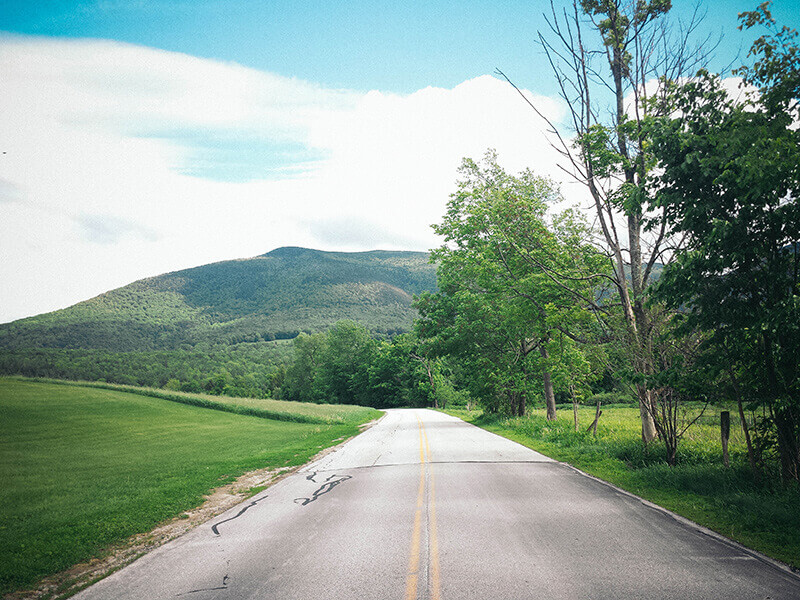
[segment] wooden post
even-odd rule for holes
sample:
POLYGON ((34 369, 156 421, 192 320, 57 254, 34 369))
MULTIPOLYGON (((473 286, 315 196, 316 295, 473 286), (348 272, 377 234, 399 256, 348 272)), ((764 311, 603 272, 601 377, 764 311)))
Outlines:
POLYGON ((593 422, 588 426, 587 431, 592 430, 595 437, 596 437, 597 424, 602 413, 600 409, 601 404, 598 399, 595 418, 593 422))
POLYGON ((721 434, 721 438, 723 453, 723 461, 726 468, 729 467, 729 460, 728 445, 730 433, 730 411, 722 411, 720 414, 721 434))

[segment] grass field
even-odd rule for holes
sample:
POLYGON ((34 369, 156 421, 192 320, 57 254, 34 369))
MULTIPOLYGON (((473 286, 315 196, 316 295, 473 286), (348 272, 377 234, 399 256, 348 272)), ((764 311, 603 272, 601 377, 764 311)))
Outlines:
MULTIPOLYGON (((736 541, 795 567, 800 567, 800 489, 796 486, 784 487, 779 483, 756 485, 747 464, 746 450, 738 418, 733 410, 731 416, 731 468, 725 468, 722 462, 718 408, 709 407, 701 418, 687 433, 679 449, 678 464, 671 469, 666 463, 662 444, 654 444, 648 452, 641 443, 638 407, 604 406, 595 439, 586 429, 594 418, 594 408, 582 407, 579 413, 580 431, 574 432, 571 407, 560 407, 558 421, 551 423, 546 422, 543 410, 534 410, 524 418, 506 419, 485 415, 481 411, 451 410, 447 412, 578 468, 692 520, 736 541)), ((700 409, 691 407, 688 417, 700 409)))
POLYGON ((154 388, 133 386, 101 382, 93 382, 58 380, 39 378, 35 379, 11 376, 7 379, 26 381, 34 381, 69 386, 88 387, 132 393, 210 409, 277 420, 312 423, 335 424, 362 423, 374 418, 375 410, 371 408, 353 405, 318 404, 268 399, 229 397, 198 393, 191 393, 154 388))
POLYGON ((206 492, 249 470, 302 464, 320 450, 358 432, 358 424, 379 416, 378 410, 334 406, 300 407, 270 404, 271 409, 308 415, 308 409, 324 423, 280 421, 213 410, 120 391, 0 378, 0 504, 4 513, 0 525, 0 594, 28 586, 41 578, 103 553, 107 548, 200 504, 206 492))

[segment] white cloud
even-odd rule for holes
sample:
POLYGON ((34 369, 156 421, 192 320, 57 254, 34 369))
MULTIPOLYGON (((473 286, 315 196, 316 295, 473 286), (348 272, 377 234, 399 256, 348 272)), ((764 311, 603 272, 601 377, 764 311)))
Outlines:
MULTIPOLYGON (((1 94, 0 159, 0 275, 5 284, 0 303, 0 322, 62 307, 142 277, 214 261, 256 255, 281 245, 301 245, 333 250, 402 249, 425 250, 438 244, 429 226, 441 218, 463 156, 480 157, 488 147, 496 148, 505 167, 515 172, 525 167, 559 178, 555 155, 544 139, 536 116, 506 83, 485 75, 449 89, 427 88, 406 96, 337 90, 225 63, 108 41, 13 37, 0 37, 0 75, 10 93, 1 94)), ((557 120, 563 113, 558 101, 536 96, 539 107, 557 120)))

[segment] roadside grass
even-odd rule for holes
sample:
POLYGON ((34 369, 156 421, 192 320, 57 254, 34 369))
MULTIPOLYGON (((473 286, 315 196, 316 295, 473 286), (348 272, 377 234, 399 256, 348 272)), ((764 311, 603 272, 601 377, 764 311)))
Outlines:
POLYGON ((12 376, 7 379, 26 381, 35 381, 60 385, 96 388, 127 392, 194 406, 227 412, 276 420, 311 423, 337 424, 354 423, 363 423, 375 418, 375 409, 353 405, 319 404, 269 399, 243 398, 184 392, 100 382, 75 381, 12 376))
MULTIPOLYGON (((594 407, 579 408, 580 431, 574 432, 571 406, 559 407, 557 422, 546 422, 544 410, 532 410, 526 417, 510 419, 462 409, 444 411, 561 461, 657 504, 740 543, 786 563, 794 569, 800 568, 800 489, 796 486, 784 487, 778 482, 757 484, 749 470, 744 439, 737 414, 731 410, 730 468, 725 468, 722 459, 718 407, 708 407, 698 422, 690 428, 680 444, 677 465, 671 468, 667 465, 662 444, 656 443, 646 450, 641 443, 638 407, 619 405, 604 406, 595 437, 585 429, 594 419, 594 407)), ((688 406, 687 419, 700 412, 700 406, 688 406)))
POLYGON ((359 424, 380 415, 379 410, 341 411, 339 407, 319 407, 316 416, 331 420, 331 424, 280 421, 211 410, 119 391, 0 378, 0 505, 4 514, 0 524, 0 594, 25 588, 42 578, 104 553, 135 534, 152 530, 156 525, 201 504, 205 494, 250 470, 301 465, 321 450, 357 433, 359 424))

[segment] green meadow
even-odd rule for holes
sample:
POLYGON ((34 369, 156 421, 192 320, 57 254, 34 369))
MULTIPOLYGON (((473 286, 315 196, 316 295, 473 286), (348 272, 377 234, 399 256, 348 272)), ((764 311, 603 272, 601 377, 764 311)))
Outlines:
POLYGON ((375 418, 376 413, 375 409, 356 405, 332 404, 318 404, 314 403, 277 400, 266 398, 253 398, 231 397, 200 393, 191 393, 147 387, 142 387, 101 382, 56 380, 40 378, 32 379, 15 377, 9 379, 40 382, 68 386, 88 387, 132 393, 199 407, 274 420, 324 424, 363 423, 375 418))
MULTIPOLYGON (((646 450, 641 443, 639 408, 634 406, 618 405, 604 406, 595 437, 587 429, 595 414, 594 407, 579 407, 579 432, 574 431, 572 405, 559 407, 558 420, 548 423, 543 409, 530 410, 526 416, 511 419, 460 409, 444 411, 529 447, 557 460, 567 463, 728 537, 796 568, 800 568, 800 489, 795 485, 783 486, 776 477, 763 477, 760 483, 755 481, 747 462, 746 448, 737 413, 731 409, 730 468, 723 465, 720 435, 720 408, 709 406, 695 424, 688 429, 680 445, 676 467, 668 467, 662 443, 656 442, 646 450)), ((685 418, 691 420, 701 411, 700 405, 687 406, 685 418)))
POLYGON ((359 424, 380 416, 379 411, 357 407, 325 406, 308 407, 274 401, 229 400, 214 396, 214 402, 229 402, 255 408, 280 412, 286 420, 270 419, 117 390, 0 378, 0 506, 4 507, 0 527, 0 594, 32 585, 41 578, 104 553, 106 549, 202 503, 204 494, 250 470, 300 465, 322 449, 357 433, 359 424), (298 421, 288 419, 294 413, 298 421))

